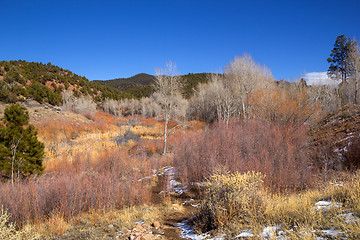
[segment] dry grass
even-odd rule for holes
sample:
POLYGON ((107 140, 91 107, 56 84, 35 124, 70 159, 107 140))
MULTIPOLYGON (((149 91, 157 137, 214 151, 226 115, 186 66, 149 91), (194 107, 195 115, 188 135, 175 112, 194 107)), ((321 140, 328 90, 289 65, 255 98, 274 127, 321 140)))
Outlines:
POLYGON ((200 212, 197 217, 199 221, 196 222, 197 227, 204 231, 207 231, 213 229, 221 229, 236 230, 232 228, 239 225, 243 226, 260 222, 259 221, 259 217, 263 215, 264 208, 263 201, 264 198, 260 190, 264 178, 261 173, 250 172, 242 174, 238 173, 215 174, 211 176, 207 182, 207 188, 205 200, 200 212))
POLYGON ((304 191, 300 193, 284 194, 274 194, 267 192, 264 188, 260 187, 251 188, 251 193, 244 192, 247 188, 238 188, 237 185, 244 186, 250 185, 245 182, 241 179, 247 179, 248 174, 242 175, 216 175, 210 179, 210 194, 206 199, 197 223, 200 227, 203 222, 211 222, 213 228, 218 228, 217 232, 224 232, 231 236, 236 236, 241 230, 252 229, 252 233, 256 236, 259 236, 265 227, 276 226, 275 234, 281 231, 290 239, 318 239, 318 237, 330 237, 326 230, 332 230, 337 231, 338 237, 350 239, 359 239, 360 235, 360 213, 359 209, 360 201, 360 171, 354 174, 347 174, 346 179, 342 179, 342 185, 328 183, 316 189, 304 191), (319 208, 315 205, 319 200, 332 202, 332 207, 319 208), (262 205, 243 204, 252 200, 255 193, 262 205), (235 213, 236 222, 231 217, 230 213, 235 213), (218 184, 219 178, 225 180, 218 184), (246 221, 250 215, 252 221, 246 221), (222 217, 216 220, 219 215, 220 211, 222 217), (240 211, 238 210, 245 205, 245 208, 240 211), (354 217, 348 217, 350 213, 354 217), (232 187, 228 188, 229 182, 232 187), (252 214, 243 215, 248 212, 252 214))
MULTIPOLYGON (((173 211, 174 206, 170 202, 158 205, 144 205, 128 207, 119 210, 115 209, 105 212, 101 210, 93 210, 79 215, 68 221, 64 222, 62 218, 57 216, 55 218, 51 218, 39 224, 35 224, 38 234, 44 237, 54 237, 58 236, 76 238, 84 234, 88 236, 94 236, 94 238, 102 238, 104 234, 109 232, 108 227, 110 224, 114 226, 113 232, 120 232, 118 231, 126 232, 134 227, 135 223, 142 221, 148 224, 152 224, 154 221, 158 221, 168 214, 173 211), (57 219, 60 223, 56 224, 57 219)), ((182 211, 184 210, 182 206, 177 204, 177 211, 182 211)))

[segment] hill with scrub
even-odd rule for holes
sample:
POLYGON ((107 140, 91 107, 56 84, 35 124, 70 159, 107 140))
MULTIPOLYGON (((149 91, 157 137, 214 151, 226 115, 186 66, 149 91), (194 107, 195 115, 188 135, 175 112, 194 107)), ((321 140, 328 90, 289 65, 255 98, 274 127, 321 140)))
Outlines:
MULTIPOLYGON (((124 79, 119 80, 117 88, 90 82, 85 78, 50 64, 30 63, 19 61, 6 63, 2 68, 1 82, 3 89, 14 88, 16 100, 20 106, 15 107, 9 101, 0 103, 0 144, 0 171, 2 178, 0 182, 0 204, 4 209, 0 216, 0 238, 39 239, 231 239, 239 238, 254 239, 360 239, 360 214, 359 105, 352 102, 353 89, 325 86, 309 86, 302 80, 292 83, 276 81, 265 67, 256 63, 249 54, 235 58, 224 74, 191 74, 180 76, 168 74, 158 78, 156 93, 152 87, 154 80, 140 80, 147 75, 139 74, 131 85, 124 79), (18 142, 31 155, 31 149, 27 149, 20 133, 15 140, 10 134, 14 125, 8 109, 21 109, 20 105, 39 141, 45 144, 41 167, 35 174, 22 174, 24 159, 15 152, 18 142), (105 97, 102 87, 131 97, 118 100, 105 97), (64 98, 62 106, 58 108, 50 95, 59 93, 64 98), (138 90, 149 87, 149 92, 138 90)), ((32 165, 31 158, 26 164, 32 165)))
POLYGON ((119 100, 119 99, 132 97, 132 96, 113 88, 105 86, 89 81, 86 77, 78 75, 70 71, 54 65, 50 63, 45 64, 36 62, 29 62, 21 60, 16 61, 0 61, 0 89, 2 89, 0 96, 0 101, 7 103, 14 103, 26 99, 33 99, 40 103, 46 102, 52 105, 62 105, 62 91, 71 90, 75 97, 84 96, 89 96, 96 101, 100 101, 106 99, 106 98, 119 100))
MULTIPOLYGON (((127 78, 120 78, 109 80, 95 80, 93 81, 102 85, 113 87, 126 92, 134 96, 139 99, 143 97, 148 97, 155 91, 153 86, 155 82, 156 78, 155 76, 143 73, 141 73, 134 76, 127 78)), ((190 98, 194 94, 194 90, 200 83, 204 83, 208 82, 212 74, 208 73, 188 73, 190 74, 180 76, 182 83, 184 86, 183 94, 186 98, 190 98)))

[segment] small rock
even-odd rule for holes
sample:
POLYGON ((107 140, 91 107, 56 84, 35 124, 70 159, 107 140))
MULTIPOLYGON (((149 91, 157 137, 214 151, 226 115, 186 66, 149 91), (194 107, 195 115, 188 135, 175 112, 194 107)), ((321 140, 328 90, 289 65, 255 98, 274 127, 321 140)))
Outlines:
POLYGON ((151 234, 146 234, 144 235, 139 239, 144 240, 151 240, 153 238, 151 234))
POLYGON ((153 224, 153 225, 155 228, 159 228, 160 226, 160 222, 159 221, 155 221, 153 224))
POLYGON ((136 231, 140 231, 143 230, 142 224, 141 226, 140 224, 136 226, 135 229, 136 231))
POLYGON ((108 225, 108 229, 113 229, 114 227, 114 225, 110 224, 108 225))

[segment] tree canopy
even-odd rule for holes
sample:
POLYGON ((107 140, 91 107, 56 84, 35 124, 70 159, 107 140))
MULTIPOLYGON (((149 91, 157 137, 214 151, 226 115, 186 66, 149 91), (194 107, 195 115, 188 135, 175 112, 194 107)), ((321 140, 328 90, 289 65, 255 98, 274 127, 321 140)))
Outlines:
POLYGON ((9 179, 13 182, 15 178, 22 178, 34 173, 39 173, 43 170, 42 161, 44 154, 44 144, 37 140, 37 130, 33 125, 29 125, 29 115, 27 110, 18 104, 13 104, 5 109, 0 128, 0 170, 2 178, 9 179))
POLYGON ((350 75, 352 69, 351 62, 348 61, 348 56, 352 48, 352 47, 356 42, 350 38, 348 38, 344 35, 339 35, 341 36, 338 36, 335 42, 334 47, 331 51, 330 57, 327 60, 330 64, 328 71, 329 78, 330 77, 334 79, 341 79, 342 82, 346 82, 350 75))

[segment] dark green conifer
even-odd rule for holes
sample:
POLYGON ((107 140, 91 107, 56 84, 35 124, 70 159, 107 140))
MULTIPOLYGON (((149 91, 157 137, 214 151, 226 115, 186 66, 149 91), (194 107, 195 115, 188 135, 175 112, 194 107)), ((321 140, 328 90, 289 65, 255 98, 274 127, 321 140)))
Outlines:
POLYGON ((11 179, 13 183, 15 178, 21 178, 26 177, 34 173, 39 173, 43 170, 42 161, 44 154, 44 144, 37 140, 37 131, 33 125, 29 125, 29 115, 27 110, 18 104, 13 104, 4 110, 4 116, 2 120, 2 124, 0 126, 0 170, 3 178, 11 179))

